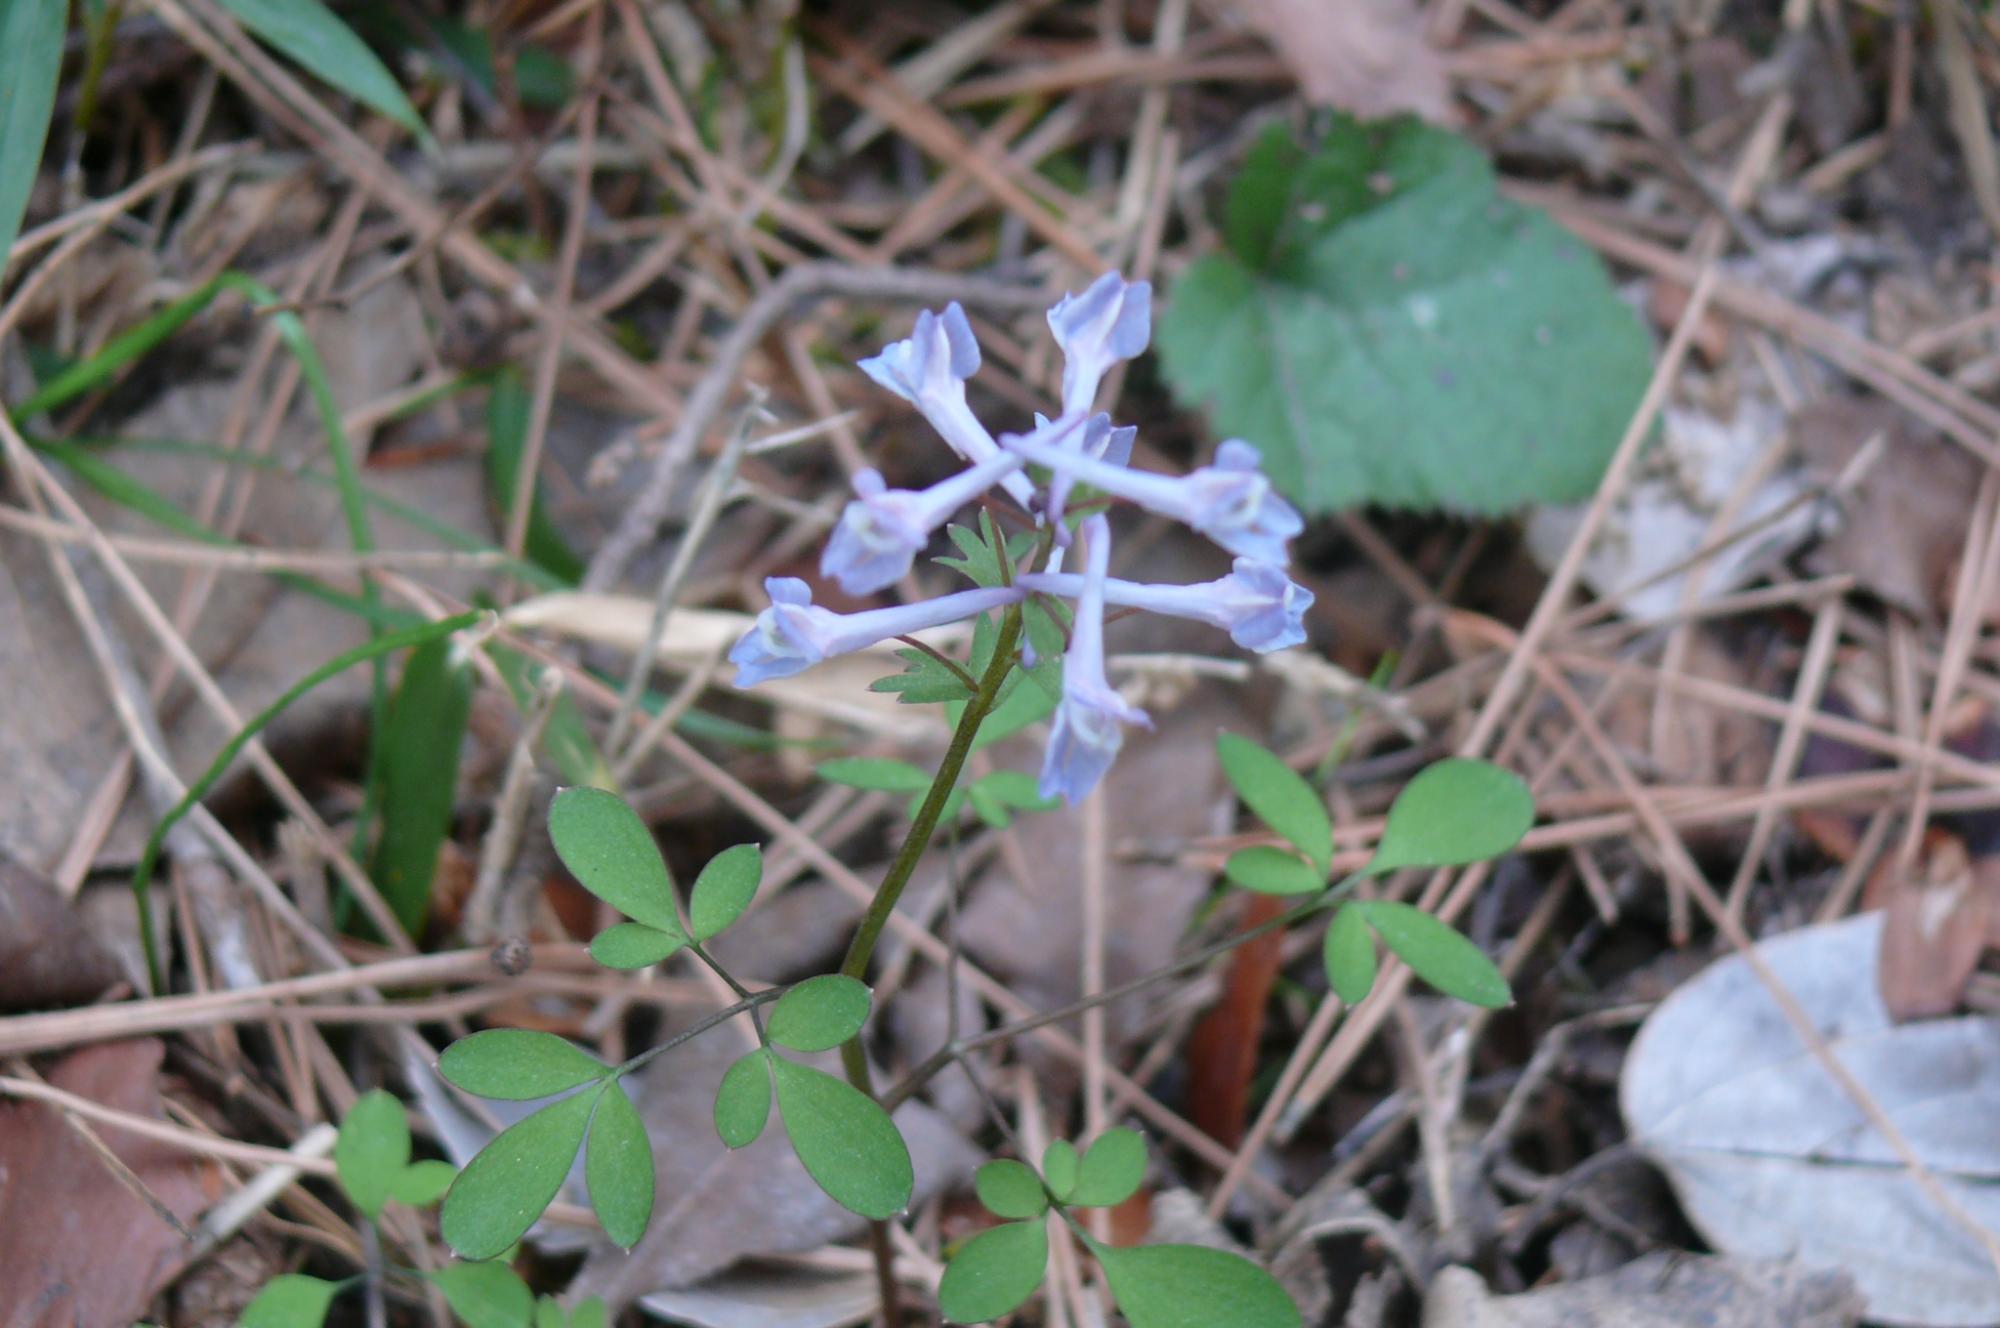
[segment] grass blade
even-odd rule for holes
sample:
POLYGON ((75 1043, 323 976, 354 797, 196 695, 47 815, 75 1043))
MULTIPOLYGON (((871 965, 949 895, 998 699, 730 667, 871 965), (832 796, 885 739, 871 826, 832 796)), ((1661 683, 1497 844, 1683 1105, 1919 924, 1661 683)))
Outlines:
POLYGON ((318 0, 220 0, 251 32, 326 83, 369 106, 427 142, 431 135, 389 70, 360 38, 318 0))
POLYGON ((6 256, 19 232, 47 138, 62 61, 67 0, 0 0, 0 272, 4 271, 6 256))

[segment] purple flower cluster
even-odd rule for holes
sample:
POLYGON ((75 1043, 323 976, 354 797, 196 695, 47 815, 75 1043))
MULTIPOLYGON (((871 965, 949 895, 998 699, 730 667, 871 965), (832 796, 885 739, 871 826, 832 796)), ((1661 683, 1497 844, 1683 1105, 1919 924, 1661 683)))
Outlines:
POLYGON ((997 486, 1050 531, 1055 544, 1047 571, 1021 574, 1012 586, 968 590, 909 605, 842 614, 812 605, 807 585, 794 577, 766 580, 771 603, 730 652, 739 687, 796 674, 821 660, 1039 595, 1072 599, 1075 613, 1063 664, 1062 690, 1040 779, 1041 795, 1078 803, 1094 788, 1114 760, 1128 725, 1149 726, 1148 716, 1121 697, 1104 675, 1103 616, 1107 604, 1210 622, 1247 650, 1268 652, 1299 644, 1312 594, 1289 579, 1287 542, 1303 528, 1301 518, 1262 474, 1257 449, 1237 439, 1221 443, 1213 463, 1178 478, 1129 468, 1134 430, 1091 410, 1103 378, 1115 364, 1143 353, 1150 338, 1150 286, 1108 272, 1080 295, 1067 295, 1049 311, 1048 322, 1065 358, 1061 414, 1023 435, 993 436, 969 410, 964 383, 980 366, 979 348, 961 306, 919 314, 914 333, 859 365, 877 383, 914 404, 968 467, 925 490, 891 489, 873 469, 854 476, 854 494, 824 550, 820 571, 852 595, 867 595, 900 581, 938 530, 963 507, 997 486), (1056 571, 1071 541, 1062 513, 1077 484, 1182 522, 1236 556, 1230 575, 1198 586, 1153 584, 1110 578, 1111 524, 1100 511, 1081 521, 1082 572, 1056 571), (1046 470, 1047 483, 1037 486, 1029 465, 1046 470))

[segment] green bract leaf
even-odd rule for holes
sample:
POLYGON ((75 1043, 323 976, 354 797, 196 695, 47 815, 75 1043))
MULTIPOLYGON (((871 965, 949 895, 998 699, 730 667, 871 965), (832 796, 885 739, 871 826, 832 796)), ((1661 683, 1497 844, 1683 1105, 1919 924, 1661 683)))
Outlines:
POLYGON ((1067 1202, 1075 1191, 1079 1179, 1080 1159, 1075 1147, 1069 1141, 1057 1139, 1051 1142, 1045 1150, 1042 1163, 1042 1174, 1049 1191, 1060 1201, 1067 1202))
POLYGON ((1336 912, 1323 937, 1323 962, 1331 985, 1337 997, 1349 1006, 1360 1004, 1372 990, 1377 972, 1377 960, 1373 938, 1369 934, 1364 913, 1356 904, 1348 903, 1336 912))
POLYGON ((617 1080, 605 1086, 591 1121, 585 1153, 586 1182, 591 1203, 607 1235, 621 1248, 630 1249, 639 1241, 650 1218, 654 1200, 655 1172, 652 1150, 643 1121, 617 1080))
POLYGON ((438 1071, 451 1083, 478 1096, 506 1100, 529 1100, 550 1096, 605 1076, 609 1068, 565 1039, 546 1032, 514 1029, 494 1029, 477 1032, 448 1046, 440 1058, 438 1071))
POLYGON ((640 923, 617 923, 593 937, 589 949, 592 959, 605 967, 623 970, 643 968, 661 962, 688 944, 688 938, 681 931, 668 932, 640 923))
POLYGON ((390 1197, 397 1202, 413 1207, 424 1207, 437 1202, 448 1189, 457 1175, 457 1168, 447 1161, 431 1159, 412 1163, 397 1174, 390 1187, 390 1197))
POLYGON ((333 1150, 336 1170, 341 1186, 357 1209, 370 1218, 376 1218, 391 1195, 394 1182, 408 1161, 411 1142, 402 1102, 379 1088, 360 1097, 343 1121, 333 1150))
POLYGON ((1169 1244, 1123 1248, 1103 1246, 1093 1241, 1090 1248, 1104 1270, 1115 1301, 1133 1328, 1206 1328, 1210 1325, 1227 1325, 1231 1328, 1301 1328, 1301 1315, 1279 1284, 1267 1272, 1238 1255, 1202 1246, 1169 1244))
POLYGON ((729 1066, 720 1082, 714 1106, 714 1119, 718 1135, 727 1147, 734 1149, 745 1147, 761 1135, 767 1122, 772 1098, 771 1055, 767 1050, 759 1049, 747 1053, 729 1066))
POLYGON ((924 704, 967 700, 973 692, 959 675, 925 652, 911 647, 894 652, 905 661, 905 672, 877 679, 870 684, 870 691, 897 694, 898 702, 904 704, 924 704))
POLYGON ((380 756, 382 833, 374 854, 371 874, 407 936, 422 936, 441 847, 451 828, 461 749, 472 697, 472 671, 454 642, 440 638, 416 647, 410 654, 388 712, 380 756))
POLYGON ((557 793, 549 814, 549 831, 561 860, 586 889, 632 919, 676 936, 684 933, 674 911, 670 878, 650 830, 619 796, 600 789, 575 787, 557 793))
POLYGON ((800 1051, 822 1051, 838 1046, 857 1034, 868 1017, 872 996, 868 987, 856 979, 835 973, 809 978, 781 995, 769 1018, 768 1035, 772 1042, 800 1051))
POLYGON ((819 775, 828 781, 859 789, 889 792, 913 792, 928 789, 932 776, 909 762, 886 758, 842 758, 821 763, 818 768, 819 775))
POLYGON ((913 1168, 906 1144, 890 1117, 877 1103, 841 1079, 781 1057, 772 1058, 779 1111, 798 1157, 817 1184, 842 1207, 871 1219, 885 1220, 898 1214, 908 1205, 914 1182, 913 1168))
POLYGON ((17 237, 43 154, 62 65, 68 0, 9 0, 0 6, 0 275, 4 275, 6 256, 17 237))
POLYGON ((982 1323, 1002 1316, 1024 1303, 1040 1284, 1046 1269, 1048 1250, 1046 1227, 1041 1219, 1008 1223, 983 1232, 968 1240, 950 1260, 939 1285, 939 1307, 946 1319, 961 1323, 982 1323))
POLYGON ((1505 978, 1478 947, 1456 930, 1421 909, 1396 901, 1361 901, 1348 906, 1360 912, 1385 943, 1419 977, 1446 994, 1478 1006, 1497 1009, 1511 1003, 1511 993, 1505 978))
POLYGON ((710 860, 697 877, 690 898, 690 925, 696 941, 704 941, 723 931, 741 916, 751 901, 760 883, 762 867, 761 848, 754 843, 728 848, 710 860))
POLYGON ((1484 761, 1450 758, 1427 767, 1404 787, 1389 811, 1381 841, 1365 871, 1377 874, 1400 868, 1451 866, 1484 860, 1512 850, 1533 823, 1534 805, 1526 785, 1512 773, 1484 761))
POLYGON ((525 1282, 504 1264, 488 1262, 451 1263, 429 1275, 445 1296, 454 1313, 471 1328, 529 1328, 534 1318, 534 1297, 525 1282))
POLYGON ((239 1323, 241 1328, 319 1328, 326 1316, 333 1298, 340 1289, 340 1284, 305 1275, 282 1274, 269 1281, 243 1311, 239 1323))
POLYGON ((1254 442, 1274 483, 1314 512, 1365 504, 1492 513, 1532 503, 1579 499, 1592 493, 1651 372, 1651 342, 1634 312, 1616 296, 1601 261, 1541 212, 1500 197, 1489 165, 1476 148, 1446 131, 1406 119, 1369 126, 1343 119, 1309 152, 1296 147, 1282 126, 1269 131, 1250 154, 1229 211, 1231 251, 1200 259, 1175 283, 1155 336, 1164 375, 1181 401, 1208 406, 1215 433, 1254 442))
POLYGON ((1013 1219, 1038 1217, 1048 1210, 1048 1200, 1040 1179, 1033 1170, 1019 1161, 1000 1159, 983 1164, 975 1174, 975 1189, 981 1203, 996 1216, 1013 1219))
POLYGON ((532 1114, 500 1133, 465 1166, 447 1194, 440 1213, 442 1235, 451 1247, 467 1259, 492 1259, 503 1253, 524 1235, 556 1196, 576 1157, 599 1090, 584 1090, 532 1114))
POLYGON ((1271 827, 1319 866, 1322 876, 1330 869, 1332 849, 1330 821, 1320 796, 1278 757, 1252 741, 1235 734, 1223 734, 1218 740, 1218 752, 1224 773, 1245 804, 1271 827))
POLYGON ((1106 1131, 1094 1141, 1081 1160, 1077 1183, 1067 1202, 1086 1207, 1110 1207, 1122 1203, 1136 1191, 1144 1178, 1147 1158, 1144 1140, 1136 1131, 1123 1127, 1115 1127, 1106 1131))
POLYGON ((323 81, 377 111, 424 139, 429 137, 427 129, 387 68, 349 28, 318 0, 221 0, 222 6, 237 16, 250 31, 323 81))
POLYGON ((1324 873, 1291 853, 1271 846, 1255 846, 1233 853, 1225 865, 1225 874, 1232 883, 1255 892, 1277 896, 1296 896, 1318 893, 1326 887, 1324 873))

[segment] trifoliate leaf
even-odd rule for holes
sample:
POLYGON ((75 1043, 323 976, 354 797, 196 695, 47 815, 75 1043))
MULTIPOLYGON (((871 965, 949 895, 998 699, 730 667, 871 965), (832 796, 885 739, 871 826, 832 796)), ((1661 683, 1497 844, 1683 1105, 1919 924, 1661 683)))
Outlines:
POLYGON ((975 1190, 980 1202, 997 1217, 1016 1219, 1037 1217, 1047 1211, 1048 1200, 1040 1179, 1033 1170, 1021 1162, 1009 1159, 996 1159, 981 1166, 975 1174, 975 1190))
POLYGON ((1616 296, 1601 261, 1541 212, 1499 196, 1490 166, 1477 148, 1449 132, 1406 119, 1365 125, 1343 117, 1310 149, 1295 146, 1287 129, 1273 126, 1249 154, 1227 213, 1231 251, 1202 258, 1175 281, 1156 335, 1164 376, 1181 401, 1208 406, 1215 433, 1256 444, 1274 482, 1311 512, 1365 504, 1488 513, 1591 494, 1651 374, 1651 342, 1634 312, 1616 296))
POLYGON ((771 1052, 759 1049, 747 1053, 729 1066, 719 1085, 713 1113, 718 1136, 729 1149, 742 1148, 755 1141, 763 1131, 768 1119, 772 1097, 771 1052))
POLYGON ((591 1119, 585 1153, 586 1183, 591 1203, 606 1233, 615 1244, 629 1250, 638 1243, 651 1216, 654 1199, 655 1171, 652 1151, 644 1122, 618 1082, 612 1081, 604 1089, 591 1119))
POLYGON ((1042 1174, 1050 1192, 1059 1200, 1067 1202, 1074 1193, 1079 1180, 1080 1158, 1073 1144, 1068 1141, 1058 1139, 1050 1143, 1043 1154, 1042 1174))
POLYGON ((1452 866, 1484 860, 1511 850, 1531 826, 1535 815, 1531 793, 1516 775, 1490 763, 1468 759, 1445 759, 1426 768, 1406 785, 1391 807, 1377 851, 1365 869, 1373 875, 1400 868, 1452 866))
POLYGON ((299 1274, 281 1274, 267 1283, 244 1309, 239 1320, 240 1328, 321 1328, 333 1299, 340 1289, 339 1283, 299 1274))
POLYGON ((1504 977, 1482 951, 1458 931, 1417 907, 1395 901, 1377 900, 1352 904, 1390 949, 1420 977, 1443 993, 1485 1008, 1501 1008, 1511 1003, 1511 992, 1504 977))
POLYGON ((439 1216, 444 1240, 464 1258, 479 1260, 496 1258, 521 1238, 553 1200, 576 1158, 598 1091, 584 1090, 532 1114, 503 1131, 469 1162, 447 1193, 439 1216))
POLYGON ((1241 850, 1231 855, 1225 864, 1225 874, 1232 883, 1254 892, 1276 896, 1294 896, 1318 893, 1326 887, 1326 880, 1322 871, 1292 853, 1270 846, 1260 845, 1241 850))
POLYGON ((360 1097, 344 1119, 334 1147, 334 1159, 339 1183, 357 1209, 370 1218, 378 1217, 390 1196, 394 1182, 408 1161, 411 1141, 402 1102, 379 1088, 360 1097))
POLYGON ((609 1068, 565 1039, 546 1032, 515 1029, 494 1029, 477 1032, 448 1046, 440 1058, 438 1070, 450 1083, 477 1096, 506 1100, 531 1100, 552 1095, 605 1076, 609 1068))
POLYGON ((526 1283, 505 1264, 490 1262, 451 1263, 429 1275, 443 1292, 455 1315, 471 1328, 530 1328, 534 1317, 534 1297, 526 1283))
POLYGON ((703 867, 692 889, 689 906, 690 924, 696 941, 704 941, 723 931, 740 917, 753 898, 761 879, 762 859, 760 846, 753 844, 732 846, 715 856, 703 867))
POLYGON ((390 1197, 397 1202, 413 1207, 425 1207, 437 1202, 449 1188, 457 1173, 457 1168, 447 1161, 431 1159, 414 1162, 400 1171, 390 1186, 390 1197))
POLYGON ((1227 1325, 1231 1328, 1300 1328, 1302 1320, 1298 1310, 1272 1275, 1238 1255, 1203 1246, 1168 1244, 1124 1248, 1104 1246, 1092 1241, 1089 1246, 1103 1269, 1116 1302, 1132 1328, 1205 1328, 1209 1325, 1227 1325))
POLYGON ((670 877, 652 834, 634 811, 617 795, 598 788, 573 787, 561 790, 552 801, 548 825, 555 848, 567 868, 587 890, 633 920, 672 934, 683 931, 675 914, 670 877))
POLYGON ((939 1307, 946 1319, 959 1323, 983 1323, 1000 1317, 1022 1305, 1040 1284, 1046 1271, 1048 1246, 1045 1222, 1038 1219, 1005 1224, 977 1234, 963 1245, 951 1259, 938 1287, 939 1307))
POLYGON ((822 1051, 841 1045, 858 1032, 867 1019, 872 998, 869 988, 858 980, 836 973, 809 978, 788 990, 778 1000, 769 1018, 768 1035, 773 1042, 799 1051, 822 1051))
POLYGON ((1324 803, 1317 792, 1278 757, 1252 741, 1235 734, 1223 734, 1218 740, 1218 752, 1224 773, 1245 804, 1269 826, 1305 854, 1324 874, 1330 869, 1332 850, 1331 826, 1324 803))
POLYGON ((1343 906, 1336 912, 1323 937, 1323 961, 1330 984, 1337 997, 1348 1006, 1356 1005, 1366 998, 1373 986, 1377 973, 1377 959, 1374 942, 1361 909, 1351 903, 1343 906))
POLYGON ((1077 1182, 1066 1202, 1085 1207, 1110 1207, 1122 1203, 1137 1190, 1145 1175, 1147 1159, 1144 1140, 1136 1131, 1123 1127, 1114 1127, 1101 1134, 1082 1156, 1077 1182))
POLYGON ((781 1057, 771 1058, 781 1118, 800 1161, 821 1189, 839 1205, 864 1217, 883 1221, 897 1215, 908 1205, 914 1182, 913 1166, 905 1142, 888 1114, 876 1102, 841 1079, 781 1057))

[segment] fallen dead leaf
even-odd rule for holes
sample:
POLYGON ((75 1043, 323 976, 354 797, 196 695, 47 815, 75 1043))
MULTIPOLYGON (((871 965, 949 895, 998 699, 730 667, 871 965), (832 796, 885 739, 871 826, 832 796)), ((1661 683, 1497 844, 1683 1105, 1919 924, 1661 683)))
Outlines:
POLYGON ((1707 1328, 1850 1328, 1861 1320, 1862 1303, 1850 1280, 1838 1272, 1812 1271, 1794 1263, 1663 1252, 1641 1258, 1608 1275, 1510 1296, 1494 1296, 1472 1270, 1454 1265, 1439 1272, 1425 1303, 1423 1328, 1686 1328, 1697 1323, 1707 1328))
POLYGON ((1905 878, 1898 854, 1884 855, 1869 890, 1887 897, 1876 981, 1890 1016, 1899 1022, 1950 1013, 1961 1005, 1966 984, 1983 953, 1991 920, 1991 898, 1977 880, 1963 840, 1934 826, 1926 835, 1919 861, 1905 878))
POLYGON ((101 946, 84 921, 49 881, 0 854, 0 1011, 87 1002, 121 979, 116 959, 101 946))
MULTIPOLYGON (((159 1212, 125 1185, 55 1108, 26 1102, 0 1105, 0 1267, 0 1324, 8 1328, 126 1328, 142 1315, 148 1302, 185 1263, 190 1246, 159 1212)), ((94 1045, 66 1056, 47 1076, 53 1086, 121 1111, 151 1117, 162 1116, 158 1074, 163 1052, 162 1043, 151 1039, 94 1045)), ((177 1220, 187 1225, 220 1191, 220 1175, 185 1151, 95 1125, 98 1136, 177 1220)))

